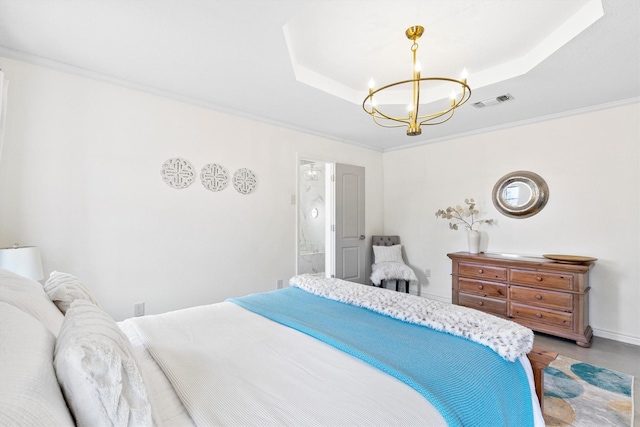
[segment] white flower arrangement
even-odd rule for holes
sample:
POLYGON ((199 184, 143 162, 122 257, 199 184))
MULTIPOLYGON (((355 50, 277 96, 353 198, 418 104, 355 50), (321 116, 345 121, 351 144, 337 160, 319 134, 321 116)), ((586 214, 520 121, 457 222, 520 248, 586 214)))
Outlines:
POLYGON ((455 207, 448 207, 444 210, 440 209, 435 214, 437 218, 440 218, 450 220, 449 228, 453 230, 458 230, 460 224, 468 230, 474 231, 474 226, 483 224, 492 225, 495 221, 492 219, 487 219, 477 220, 476 217, 480 212, 475 208, 475 201, 472 199, 465 199, 464 202, 467 206, 463 208, 459 205, 455 207))

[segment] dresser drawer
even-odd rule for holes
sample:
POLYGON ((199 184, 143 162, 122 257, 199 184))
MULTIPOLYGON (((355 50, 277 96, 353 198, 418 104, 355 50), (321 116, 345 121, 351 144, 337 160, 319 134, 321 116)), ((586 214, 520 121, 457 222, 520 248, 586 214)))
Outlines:
POLYGON ((511 269, 510 276, 511 282, 515 282, 523 284, 528 284, 553 288, 569 290, 573 290, 573 275, 569 274, 562 274, 527 270, 511 269))
POLYGON ((525 303, 525 304, 539 306, 562 311, 571 312, 573 309, 573 294, 550 291, 545 291, 537 289, 521 287, 512 285, 509 289, 509 296, 510 300, 525 303))
POLYGON ((568 329, 572 329, 573 325, 573 315, 570 313, 559 312, 541 308, 533 307, 511 302, 509 308, 509 315, 515 319, 513 320, 522 319, 555 326, 568 329))
POLYGON ((459 300, 458 304, 464 306, 495 314, 506 316, 507 310, 506 301, 467 294, 460 292, 459 295, 459 300))
POLYGON ((460 262, 459 264, 458 271, 459 275, 461 275, 479 278, 502 280, 507 280, 507 268, 503 267, 490 266, 460 262))
POLYGON ((459 291, 475 294, 482 296, 489 297, 506 298, 507 292, 507 288, 504 284, 470 279, 462 278, 458 278, 458 285, 459 291))

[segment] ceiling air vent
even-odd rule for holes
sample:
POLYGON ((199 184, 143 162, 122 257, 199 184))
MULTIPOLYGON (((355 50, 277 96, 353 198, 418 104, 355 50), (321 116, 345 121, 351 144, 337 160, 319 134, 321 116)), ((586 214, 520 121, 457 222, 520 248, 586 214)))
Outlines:
POLYGON ((504 102, 509 101, 514 99, 514 97, 513 96, 509 94, 505 94, 494 98, 489 98, 472 104, 473 107, 480 108, 497 105, 504 102))

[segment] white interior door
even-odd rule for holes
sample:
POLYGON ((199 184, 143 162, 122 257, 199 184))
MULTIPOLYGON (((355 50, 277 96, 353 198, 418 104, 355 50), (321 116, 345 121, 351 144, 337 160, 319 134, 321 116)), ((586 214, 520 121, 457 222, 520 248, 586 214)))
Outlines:
POLYGON ((365 237, 364 233, 365 227, 365 171, 364 167, 340 164, 335 164, 335 171, 335 269, 335 277, 359 283, 365 284, 365 237))

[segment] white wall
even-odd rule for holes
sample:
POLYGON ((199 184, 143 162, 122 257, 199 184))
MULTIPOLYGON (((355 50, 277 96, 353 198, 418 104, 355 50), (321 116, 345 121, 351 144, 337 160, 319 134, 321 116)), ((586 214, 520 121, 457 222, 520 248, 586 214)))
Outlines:
POLYGON ((228 297, 275 289, 277 278, 286 281, 295 274, 296 240, 296 207, 289 202, 296 193, 296 174, 298 155, 366 167, 367 236, 382 231, 382 153, 368 150, 89 79, 2 58, 0 64, 9 82, 7 125, 0 167, 0 247, 17 243, 40 246, 46 275, 54 269, 75 274, 90 287, 105 310, 117 320, 132 316, 134 302, 145 301, 148 314, 224 300, 228 297), (230 187, 216 194, 205 189, 198 180, 184 190, 171 189, 160 179, 161 164, 170 157, 182 157, 190 161, 198 173, 206 163, 222 163, 231 173, 244 166, 254 171, 259 181, 256 193, 243 196, 230 187))
POLYGON ((400 234, 410 263, 422 281, 422 295, 450 301, 450 262, 445 253, 467 249, 464 232, 448 231, 447 222, 435 218, 435 211, 473 196, 488 218, 498 219, 496 227, 483 227, 485 251, 528 254, 561 253, 589 255, 599 258, 591 277, 591 324, 597 335, 640 344, 640 158, 639 106, 635 104, 383 154, 77 76, 0 58, 0 65, 9 81, 8 112, 3 154, 0 163, 0 247, 18 243, 40 246, 46 274, 55 269, 76 274, 92 289, 105 309, 118 320, 132 315, 134 302, 145 301, 148 314, 218 301, 232 296, 275 289, 277 278, 286 280, 295 273, 296 211, 289 198, 296 193, 297 156, 365 166, 367 177, 367 234, 400 234), (230 187, 219 193, 207 192, 198 181, 185 190, 170 189, 160 179, 160 167, 165 160, 178 155, 190 161, 198 171, 207 162, 223 163, 230 172, 245 166, 255 171, 259 181, 257 192, 244 197, 230 187), (490 200, 492 186, 505 173, 522 169, 537 172, 549 183, 550 200, 545 210, 532 218, 517 220, 499 215, 490 200), (432 270, 432 278, 426 279, 424 269, 432 270))
POLYGON ((451 264, 446 253, 467 250, 466 232, 448 230, 448 221, 435 218, 435 212, 451 205, 462 204, 465 198, 474 197, 485 217, 497 219, 495 227, 482 226, 483 238, 481 248, 488 252, 539 255, 553 253, 593 256, 599 258, 591 274, 590 308, 591 324, 596 335, 640 345, 640 171, 640 109, 638 103, 423 146, 384 154, 385 234, 399 234, 406 249, 408 260, 421 278, 423 295, 446 301, 451 299, 451 264), (491 202, 492 187, 500 177, 515 170, 530 170, 542 176, 549 185, 550 201, 541 213, 527 219, 513 219, 500 215, 491 202), (432 269, 432 278, 425 278, 425 269, 432 269))

